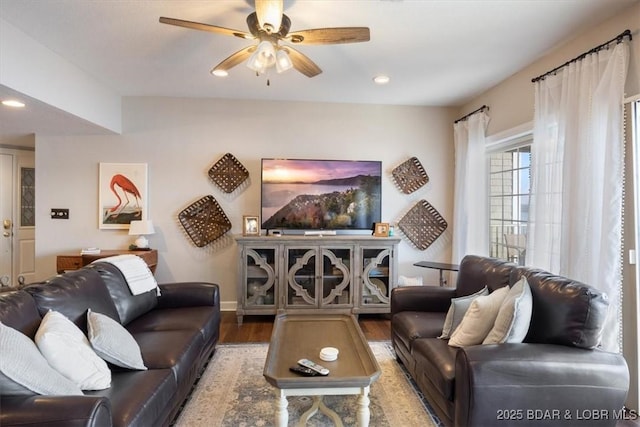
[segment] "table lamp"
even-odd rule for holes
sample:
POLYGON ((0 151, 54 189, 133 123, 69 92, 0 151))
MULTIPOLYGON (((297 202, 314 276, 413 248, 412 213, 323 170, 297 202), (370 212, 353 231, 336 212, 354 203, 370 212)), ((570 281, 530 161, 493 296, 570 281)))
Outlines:
POLYGON ((133 249, 149 250, 149 242, 145 236, 148 235, 154 234, 155 232, 153 224, 151 220, 133 220, 130 222, 129 235, 136 235, 138 236, 133 245, 133 249))

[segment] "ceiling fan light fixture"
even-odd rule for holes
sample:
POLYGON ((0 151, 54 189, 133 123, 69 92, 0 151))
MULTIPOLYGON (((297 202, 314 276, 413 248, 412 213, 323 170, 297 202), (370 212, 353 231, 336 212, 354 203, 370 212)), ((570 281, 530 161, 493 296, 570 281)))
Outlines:
POLYGON ((292 68, 293 64, 287 53, 284 49, 279 49, 276 53, 276 69, 278 73, 284 72, 292 68))
POLYGON ((257 54, 259 55, 261 60, 264 64, 266 68, 274 65, 276 60, 276 50, 272 42, 266 40, 261 42, 258 46, 257 54))
POLYGON ((273 43, 269 41, 265 40, 260 42, 255 52, 251 56, 247 62, 247 66, 254 71, 262 73, 268 68, 272 66, 276 63, 276 52, 273 43))
POLYGON ((261 62, 257 53, 258 52, 254 52, 247 61, 246 66, 252 70, 256 72, 261 72, 264 68, 262 63, 261 62))

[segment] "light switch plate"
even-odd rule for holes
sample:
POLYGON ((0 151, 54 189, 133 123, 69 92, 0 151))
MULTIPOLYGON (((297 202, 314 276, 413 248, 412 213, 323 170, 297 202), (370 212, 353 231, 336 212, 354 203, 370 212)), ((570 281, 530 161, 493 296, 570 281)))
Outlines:
POLYGON ((69 219, 69 209, 56 208, 52 208, 51 211, 50 215, 52 219, 69 219))

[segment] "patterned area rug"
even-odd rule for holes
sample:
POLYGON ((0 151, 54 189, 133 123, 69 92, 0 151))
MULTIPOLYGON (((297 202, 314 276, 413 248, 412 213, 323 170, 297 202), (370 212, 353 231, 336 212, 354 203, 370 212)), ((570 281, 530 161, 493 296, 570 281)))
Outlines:
MULTIPOLYGON (((219 345, 213 357, 183 410, 174 423, 175 427, 252 427, 274 426, 275 410, 275 389, 263 378, 263 370, 269 344, 242 344, 238 345, 219 345)), ((387 342, 374 342, 369 344, 382 370, 381 376, 370 388, 370 426, 380 427, 411 426, 442 426, 402 366, 397 362, 391 345, 387 342)), ((356 396, 325 396, 324 403, 340 416, 345 426, 356 426, 356 396)), ((312 404, 312 397, 288 397, 289 426, 296 426, 299 418, 312 404)), ((330 418, 319 412, 305 424, 311 427, 334 426, 330 418)))

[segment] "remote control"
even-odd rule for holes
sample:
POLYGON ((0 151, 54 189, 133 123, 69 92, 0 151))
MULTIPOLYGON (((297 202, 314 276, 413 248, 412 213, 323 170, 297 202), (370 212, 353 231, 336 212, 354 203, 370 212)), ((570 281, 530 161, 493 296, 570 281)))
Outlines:
POLYGON ((312 369, 299 365, 296 365, 291 367, 290 366, 290 371, 297 373, 304 376, 314 376, 318 375, 318 372, 317 372, 312 369))
POLYGON ((319 374, 324 376, 328 375, 330 371, 326 368, 320 365, 319 365, 308 359, 300 359, 297 363, 301 366, 312 369, 313 370, 319 374))

